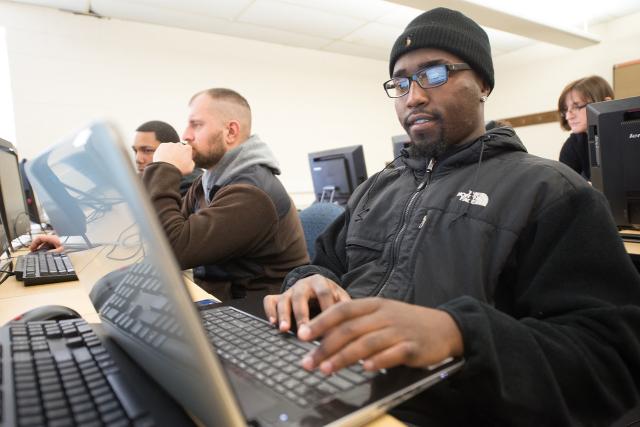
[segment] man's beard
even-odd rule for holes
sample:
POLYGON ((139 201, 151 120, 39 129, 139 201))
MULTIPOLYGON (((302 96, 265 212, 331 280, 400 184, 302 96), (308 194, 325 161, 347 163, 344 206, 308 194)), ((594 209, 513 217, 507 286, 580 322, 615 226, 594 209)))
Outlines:
POLYGON ((420 141, 414 142, 412 151, 411 149, 410 151, 413 157, 429 158, 437 158, 446 151, 448 145, 441 135, 436 141, 420 141))
POLYGON ((430 137, 426 135, 417 135, 412 138, 413 142, 411 151, 409 150, 411 157, 424 158, 438 158, 441 154, 445 152, 448 146, 444 133, 444 129, 440 128, 440 132, 436 135, 430 137))
POLYGON ((410 137, 413 143, 409 152, 411 157, 426 158, 439 157, 442 153, 446 151, 448 143, 446 141, 444 125, 442 118, 442 114, 438 111, 434 110, 427 111, 422 109, 414 109, 411 114, 417 114, 421 113, 428 114, 433 122, 438 126, 429 130, 412 134, 410 131, 411 125, 408 121, 410 116, 406 117, 403 123, 405 130, 410 137))
POLYGON ((204 153, 194 150, 193 158, 195 165, 195 167, 203 169, 209 169, 216 165, 221 160, 225 153, 223 148, 222 131, 221 129, 217 134, 212 136, 207 142, 206 147, 208 152, 204 153))

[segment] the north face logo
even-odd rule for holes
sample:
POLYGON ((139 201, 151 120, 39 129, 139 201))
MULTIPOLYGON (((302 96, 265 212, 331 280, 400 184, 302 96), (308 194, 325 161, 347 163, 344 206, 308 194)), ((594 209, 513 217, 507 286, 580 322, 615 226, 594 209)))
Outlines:
POLYGON ((457 195, 457 196, 461 202, 469 203, 474 205, 487 206, 489 199, 487 194, 480 192, 475 192, 470 190, 468 193, 460 192, 457 195))

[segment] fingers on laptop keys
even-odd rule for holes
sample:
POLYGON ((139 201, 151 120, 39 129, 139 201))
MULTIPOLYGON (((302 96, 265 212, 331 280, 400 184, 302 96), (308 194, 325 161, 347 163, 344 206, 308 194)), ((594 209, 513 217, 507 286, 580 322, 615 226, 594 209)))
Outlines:
POLYGON ((335 304, 342 301, 350 300, 350 296, 339 286, 331 280, 317 274, 299 280, 283 294, 266 296, 263 303, 266 315, 270 323, 278 326, 281 332, 291 331, 295 323, 298 327, 309 322, 310 318, 319 311, 323 311, 335 304), (293 319, 291 315, 293 311, 293 319))
POLYGON ((321 372, 328 375, 362 360, 364 370, 375 371, 402 365, 417 368, 426 368, 449 358, 462 356, 464 352, 461 332, 454 319, 444 310, 423 307, 381 298, 363 298, 333 306, 306 324, 300 327, 298 335, 303 341, 310 341, 322 337, 320 345, 305 356, 302 361, 302 366, 309 370, 318 368, 321 372), (415 324, 424 325, 424 328, 414 328, 415 324))

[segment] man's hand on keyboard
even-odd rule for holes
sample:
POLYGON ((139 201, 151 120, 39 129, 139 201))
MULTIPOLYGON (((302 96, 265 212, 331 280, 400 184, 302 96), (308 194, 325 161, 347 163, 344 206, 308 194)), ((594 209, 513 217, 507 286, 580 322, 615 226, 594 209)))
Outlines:
POLYGON ((31 252, 52 250, 59 253, 63 252, 64 248, 58 236, 54 235, 38 235, 33 239, 29 248, 31 252))
POLYGON ((356 300, 343 302, 332 306, 309 322, 298 328, 298 337, 305 341, 311 341, 322 337, 321 344, 302 359, 302 366, 308 370, 318 369, 326 375, 363 360, 365 370, 374 371, 401 365, 420 368, 435 364, 449 357, 462 356, 464 349, 461 332, 452 317, 444 311, 381 298, 364 298, 356 300))
POLYGON ((283 294, 265 296, 263 301, 265 312, 270 323, 274 325, 277 323, 281 332, 288 332, 292 327, 292 322, 295 321, 298 327, 303 324, 308 323, 311 317, 310 312, 313 305, 317 304, 322 312, 338 302, 351 300, 348 293, 334 282, 320 275, 316 274, 302 279, 297 282, 283 294), (293 310, 293 320, 291 315, 293 310))

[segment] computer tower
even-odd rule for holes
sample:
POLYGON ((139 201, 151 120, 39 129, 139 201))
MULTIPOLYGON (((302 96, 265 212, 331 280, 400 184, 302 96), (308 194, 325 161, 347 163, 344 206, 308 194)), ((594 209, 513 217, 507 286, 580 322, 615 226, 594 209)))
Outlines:
POLYGON ((603 192, 609 202, 615 222, 620 227, 635 227, 640 226, 640 96, 623 99, 594 103, 587 105, 588 138, 592 185, 603 192))

